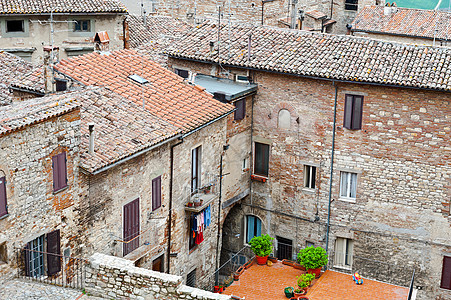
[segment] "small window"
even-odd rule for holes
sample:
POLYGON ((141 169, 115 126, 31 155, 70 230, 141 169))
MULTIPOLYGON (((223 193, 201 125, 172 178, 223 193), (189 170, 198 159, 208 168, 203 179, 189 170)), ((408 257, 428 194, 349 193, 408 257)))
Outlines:
POLYGON ((22 20, 7 20, 6 23, 6 31, 7 33, 16 32, 25 32, 24 21, 22 20))
POLYGON ((158 176, 158 177, 152 180, 152 211, 154 211, 159 208, 161 207, 161 176, 158 176))
POLYGON ((90 32, 91 30, 90 26, 91 24, 90 20, 75 20, 74 27, 74 31, 77 32, 90 32))
POLYGON ((248 157, 247 157, 243 159, 243 163, 242 168, 243 172, 246 171, 248 171, 249 165, 249 161, 248 157))
POLYGON ((189 273, 188 274, 186 280, 186 285, 192 287, 196 287, 196 269, 193 270, 189 273))
POLYGON ((164 254, 160 256, 157 259, 153 260, 152 265, 152 270, 155 271, 160 272, 164 272, 164 254))
POLYGON ((245 118, 246 110, 246 103, 245 99, 243 99, 236 101, 234 104, 236 108, 236 110, 234 113, 234 120, 241 120, 245 118))
POLYGON ((316 176, 316 168, 315 166, 305 165, 304 168, 304 187, 310 189, 315 189, 316 185, 315 186, 316 176))
POLYGON ((67 80, 61 79, 55 79, 56 86, 56 90, 57 92, 62 91, 68 90, 67 89, 67 80))
POLYGON ((7 247, 6 242, 4 242, 0 244, 0 264, 7 263, 7 247))
POLYGON ((185 79, 188 79, 189 75, 189 71, 187 70, 179 69, 175 68, 174 70, 176 74, 185 79))
POLYGON ((246 216, 246 243, 248 243, 253 237, 257 236, 261 236, 261 221, 258 217, 249 215, 250 216, 246 216))
POLYGON ((198 147, 192 150, 192 158, 191 179, 191 191, 193 194, 198 192, 198 190, 201 184, 201 146, 198 147))
POLYGON ((53 179, 53 187, 54 192, 56 192, 66 187, 67 185, 67 177, 66 156, 66 152, 63 152, 59 154, 52 157, 53 179))
POLYGON ((4 176, 5 177, 0 177, 0 218, 7 215, 8 214, 7 207, 7 203, 6 184, 6 177, 4 176))
POLYGON ((192 250, 197 245, 196 242, 196 238, 198 234, 197 232, 197 228, 193 227, 195 226, 195 220, 196 216, 192 215, 191 214, 189 225, 189 250, 192 250))
POLYGON ((306 243, 306 247, 313 247, 316 245, 314 243, 310 241, 306 241, 305 245, 306 243))
POLYGON ((346 95, 345 101, 344 122, 344 127, 353 130, 357 130, 361 129, 362 125, 362 116, 363 100, 363 96, 350 95, 346 95))
POLYGON ((268 177, 269 171, 269 152, 270 146, 267 144, 260 143, 256 142, 255 145, 255 151, 254 170, 254 174, 263 176, 268 177))
POLYGON ((358 0, 345 0, 345 10, 356 11, 358 10, 358 0))
POLYGON ((353 250, 353 241, 352 239, 344 238, 337 238, 336 240, 335 249, 335 253, 334 266, 337 267, 346 268, 348 269, 352 268, 353 250))
POLYGON ((28 243, 25 249, 25 257, 26 271, 26 275, 30 277, 39 277, 44 276, 44 234, 36 239, 28 243))
POLYGON ((357 181, 357 175, 356 173, 346 172, 341 172, 340 189, 340 198, 351 199, 355 199, 356 197, 357 181))
POLYGON ((451 257, 447 256, 444 256, 443 261, 442 271, 441 284, 440 286, 441 288, 451 290, 451 257))
POLYGON ((244 75, 240 75, 236 74, 235 77, 235 81, 238 82, 245 83, 249 83, 249 79, 248 76, 244 75))
POLYGON ((289 129, 291 125, 291 115, 289 111, 285 109, 283 109, 279 111, 278 118, 278 128, 287 129, 289 129))

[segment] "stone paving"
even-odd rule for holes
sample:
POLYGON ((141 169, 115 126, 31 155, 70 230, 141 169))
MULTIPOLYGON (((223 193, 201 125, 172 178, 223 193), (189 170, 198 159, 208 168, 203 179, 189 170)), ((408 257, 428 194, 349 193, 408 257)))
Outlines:
POLYGON ((20 300, 22 299, 33 300, 99 300, 104 298, 93 297, 85 295, 79 290, 67 288, 35 282, 27 280, 14 279, 9 281, 3 282, 0 288, 0 300, 20 300))

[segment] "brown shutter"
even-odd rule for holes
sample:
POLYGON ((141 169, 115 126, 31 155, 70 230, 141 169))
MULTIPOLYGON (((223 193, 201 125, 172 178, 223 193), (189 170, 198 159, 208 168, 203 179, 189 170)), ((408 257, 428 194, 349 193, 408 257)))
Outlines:
POLYGON ((29 277, 30 275, 30 255, 29 246, 28 244, 24 247, 23 252, 23 261, 25 265, 24 268, 25 273, 24 275, 29 277))
POLYGON ((161 176, 158 177, 152 180, 152 212, 160 207, 161 207, 161 176))
POLYGON ((58 157, 57 155, 52 157, 52 161, 53 177, 53 190, 55 191, 59 190, 59 178, 58 171, 59 169, 58 164, 59 162, 58 157))
POLYGON ((345 101, 344 114, 344 127, 348 129, 352 129, 352 122, 353 100, 353 96, 351 95, 346 95, 345 101))
POLYGON ((245 115, 245 99, 241 99, 243 100, 236 101, 235 104, 236 109, 237 109, 234 114, 234 119, 236 120, 240 120, 244 119, 245 115))
POLYGON ((7 208, 6 189, 6 177, 1 177, 0 180, 0 217, 1 217, 7 214, 7 208))
POLYGON ((59 169, 58 173, 59 177, 59 179, 60 189, 61 189, 67 186, 67 176, 66 157, 66 152, 63 152, 58 155, 59 159, 58 165, 59 169))
POLYGON ((363 101, 363 97, 361 96, 354 96, 354 100, 352 114, 352 129, 356 130, 361 129, 362 119, 362 113, 363 101))
POLYGON ((61 271, 61 258, 60 253, 61 255, 60 242, 60 230, 56 230, 47 234, 47 264, 48 268, 47 272, 48 276, 52 276, 61 271))
POLYGON ((123 227, 124 241, 131 241, 128 243, 124 243, 123 255, 125 256, 129 253, 138 248, 139 244, 139 237, 137 237, 139 234, 139 198, 129 203, 124 206, 124 216, 123 227))
POLYGON ((451 257, 445 256, 444 255, 443 261, 443 265, 442 274, 441 283, 440 287, 444 289, 451 289, 451 257))

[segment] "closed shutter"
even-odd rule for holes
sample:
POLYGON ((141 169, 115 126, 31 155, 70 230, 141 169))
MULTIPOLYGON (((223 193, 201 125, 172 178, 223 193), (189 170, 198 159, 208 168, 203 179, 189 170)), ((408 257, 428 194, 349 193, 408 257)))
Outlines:
POLYGON ((139 199, 137 199, 124 206, 124 214, 123 229, 124 241, 127 241, 129 243, 124 243, 123 254, 125 256, 131 252, 139 247, 139 227, 140 222, 139 199))
POLYGON ((1 177, 0 180, 0 217, 1 217, 7 214, 7 210, 6 187, 6 177, 1 177))
POLYGON ((346 95, 345 101, 344 116, 344 127, 348 129, 352 129, 352 122, 353 100, 353 96, 349 95, 346 95))
POLYGON ((161 176, 158 177, 152 180, 152 212, 160 207, 161 207, 161 176))
POLYGON ((56 230, 47 234, 47 264, 48 268, 47 272, 48 276, 51 276, 61 271, 61 258, 60 253, 61 255, 60 242, 60 230, 56 230))
POLYGON ((443 259, 443 263, 442 274, 441 283, 440 287, 444 289, 451 289, 451 257, 446 256, 445 255, 443 259))
POLYGON ((67 171, 66 154, 67 153, 63 152, 59 154, 52 157, 53 177, 53 183, 54 191, 57 191, 67 186, 67 171))
POLYGON ((243 100, 236 101, 235 104, 236 110, 234 114, 234 119, 236 120, 240 120, 244 119, 245 115, 245 99, 241 99, 243 100))
POLYGON ((362 119, 362 115, 363 97, 361 96, 354 96, 354 102, 352 114, 352 129, 356 130, 361 129, 362 119))

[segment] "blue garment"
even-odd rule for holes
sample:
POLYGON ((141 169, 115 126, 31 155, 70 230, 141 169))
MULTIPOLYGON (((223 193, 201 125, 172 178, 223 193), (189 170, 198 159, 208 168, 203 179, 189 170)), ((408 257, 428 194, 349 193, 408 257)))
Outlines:
POLYGON ((204 211, 204 223, 206 227, 210 225, 211 223, 211 208, 209 205, 204 211))

